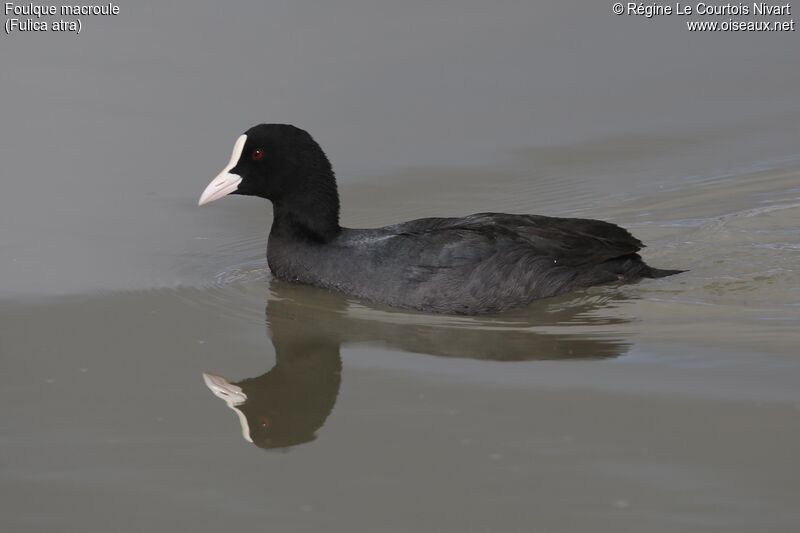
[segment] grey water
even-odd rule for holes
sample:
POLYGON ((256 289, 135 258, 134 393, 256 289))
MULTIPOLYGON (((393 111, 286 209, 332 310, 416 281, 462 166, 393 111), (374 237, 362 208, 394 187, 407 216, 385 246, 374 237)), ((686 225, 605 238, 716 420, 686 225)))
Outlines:
POLYGON ((81 35, 31 32, 0 36, 3 110, 0 135, 0 526, 3 531, 217 531, 234 527, 281 531, 796 531, 800 524, 800 131, 800 57, 796 33, 688 32, 681 17, 616 17, 609 2, 301 2, 120 2, 120 16, 86 18, 81 35), (642 255, 652 266, 690 269, 681 275, 629 285, 597 287, 496 316, 468 318, 399 311, 271 279, 264 257, 272 208, 260 198, 229 197, 199 209, 196 198, 227 160, 236 136, 257 122, 290 122, 309 130, 329 155, 339 179, 344 225, 372 227, 418 217, 494 211, 597 218, 623 225, 648 245, 642 255))

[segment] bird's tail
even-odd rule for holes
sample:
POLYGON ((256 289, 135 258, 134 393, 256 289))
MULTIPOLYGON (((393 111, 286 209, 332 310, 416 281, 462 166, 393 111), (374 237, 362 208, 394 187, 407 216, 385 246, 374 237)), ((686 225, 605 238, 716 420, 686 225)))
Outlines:
POLYGON ((660 278, 682 273, 689 270, 667 269, 660 269, 649 267, 648 271, 644 273, 643 277, 652 278, 660 278))

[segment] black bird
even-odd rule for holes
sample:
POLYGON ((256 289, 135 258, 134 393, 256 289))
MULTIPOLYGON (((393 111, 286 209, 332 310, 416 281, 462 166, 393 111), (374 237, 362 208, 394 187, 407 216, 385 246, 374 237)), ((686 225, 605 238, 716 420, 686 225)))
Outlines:
POLYGON ((676 274, 683 271, 650 268, 637 253, 644 245, 622 227, 599 220, 492 213, 481 213, 458 218, 425 218, 374 229, 352 229, 339 226, 340 205, 334 173, 325 153, 307 132, 289 124, 261 124, 253 127, 236 140, 230 162, 200 195, 199 206, 232 193, 262 197, 273 201, 274 217, 267 248, 268 267, 278 279, 331 289, 373 302, 429 312, 473 315, 503 311, 583 287, 618 281, 627 282, 676 274))

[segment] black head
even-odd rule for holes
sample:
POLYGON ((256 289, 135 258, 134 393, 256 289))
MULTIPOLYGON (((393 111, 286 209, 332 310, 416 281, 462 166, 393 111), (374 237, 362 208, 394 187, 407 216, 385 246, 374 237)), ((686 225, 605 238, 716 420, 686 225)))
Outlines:
POLYGON ((316 141, 304 130, 288 124, 261 124, 251 128, 236 140, 230 162, 207 187, 199 199, 199 206, 209 203, 229 194, 257 196, 271 200, 275 206, 277 226, 310 236, 315 239, 327 240, 338 231, 339 200, 334 175, 328 159, 316 141))
POLYGON ((326 178, 333 177, 330 163, 319 145, 306 131, 289 124, 260 124, 249 129, 237 139, 229 163, 208 186, 200 198, 200 205, 206 204, 229 194, 241 194, 266 198, 273 201, 278 201, 315 185, 325 185, 326 178))

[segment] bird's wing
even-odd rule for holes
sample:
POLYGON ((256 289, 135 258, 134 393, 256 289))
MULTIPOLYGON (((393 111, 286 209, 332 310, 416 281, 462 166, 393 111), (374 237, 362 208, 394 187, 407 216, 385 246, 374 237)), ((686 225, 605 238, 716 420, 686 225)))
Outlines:
POLYGON ((619 257, 635 253, 644 248, 644 244, 625 229, 612 223, 592 219, 547 217, 535 215, 511 215, 499 213, 483 213, 464 217, 482 225, 495 224, 507 228, 526 240, 538 253, 552 257, 562 264, 569 266, 580 266, 598 264, 619 257))
POLYGON ((394 227, 397 235, 406 237, 409 241, 405 243, 409 252, 424 260, 423 264, 436 268, 446 268, 480 262, 490 256, 509 250, 517 252, 524 247, 527 256, 548 258, 561 265, 574 267, 594 265, 639 251, 644 245, 626 230, 614 224, 596 220, 572 218, 559 218, 531 215, 515 215, 499 213, 480 213, 461 218, 434 218, 414 220, 394 227))

